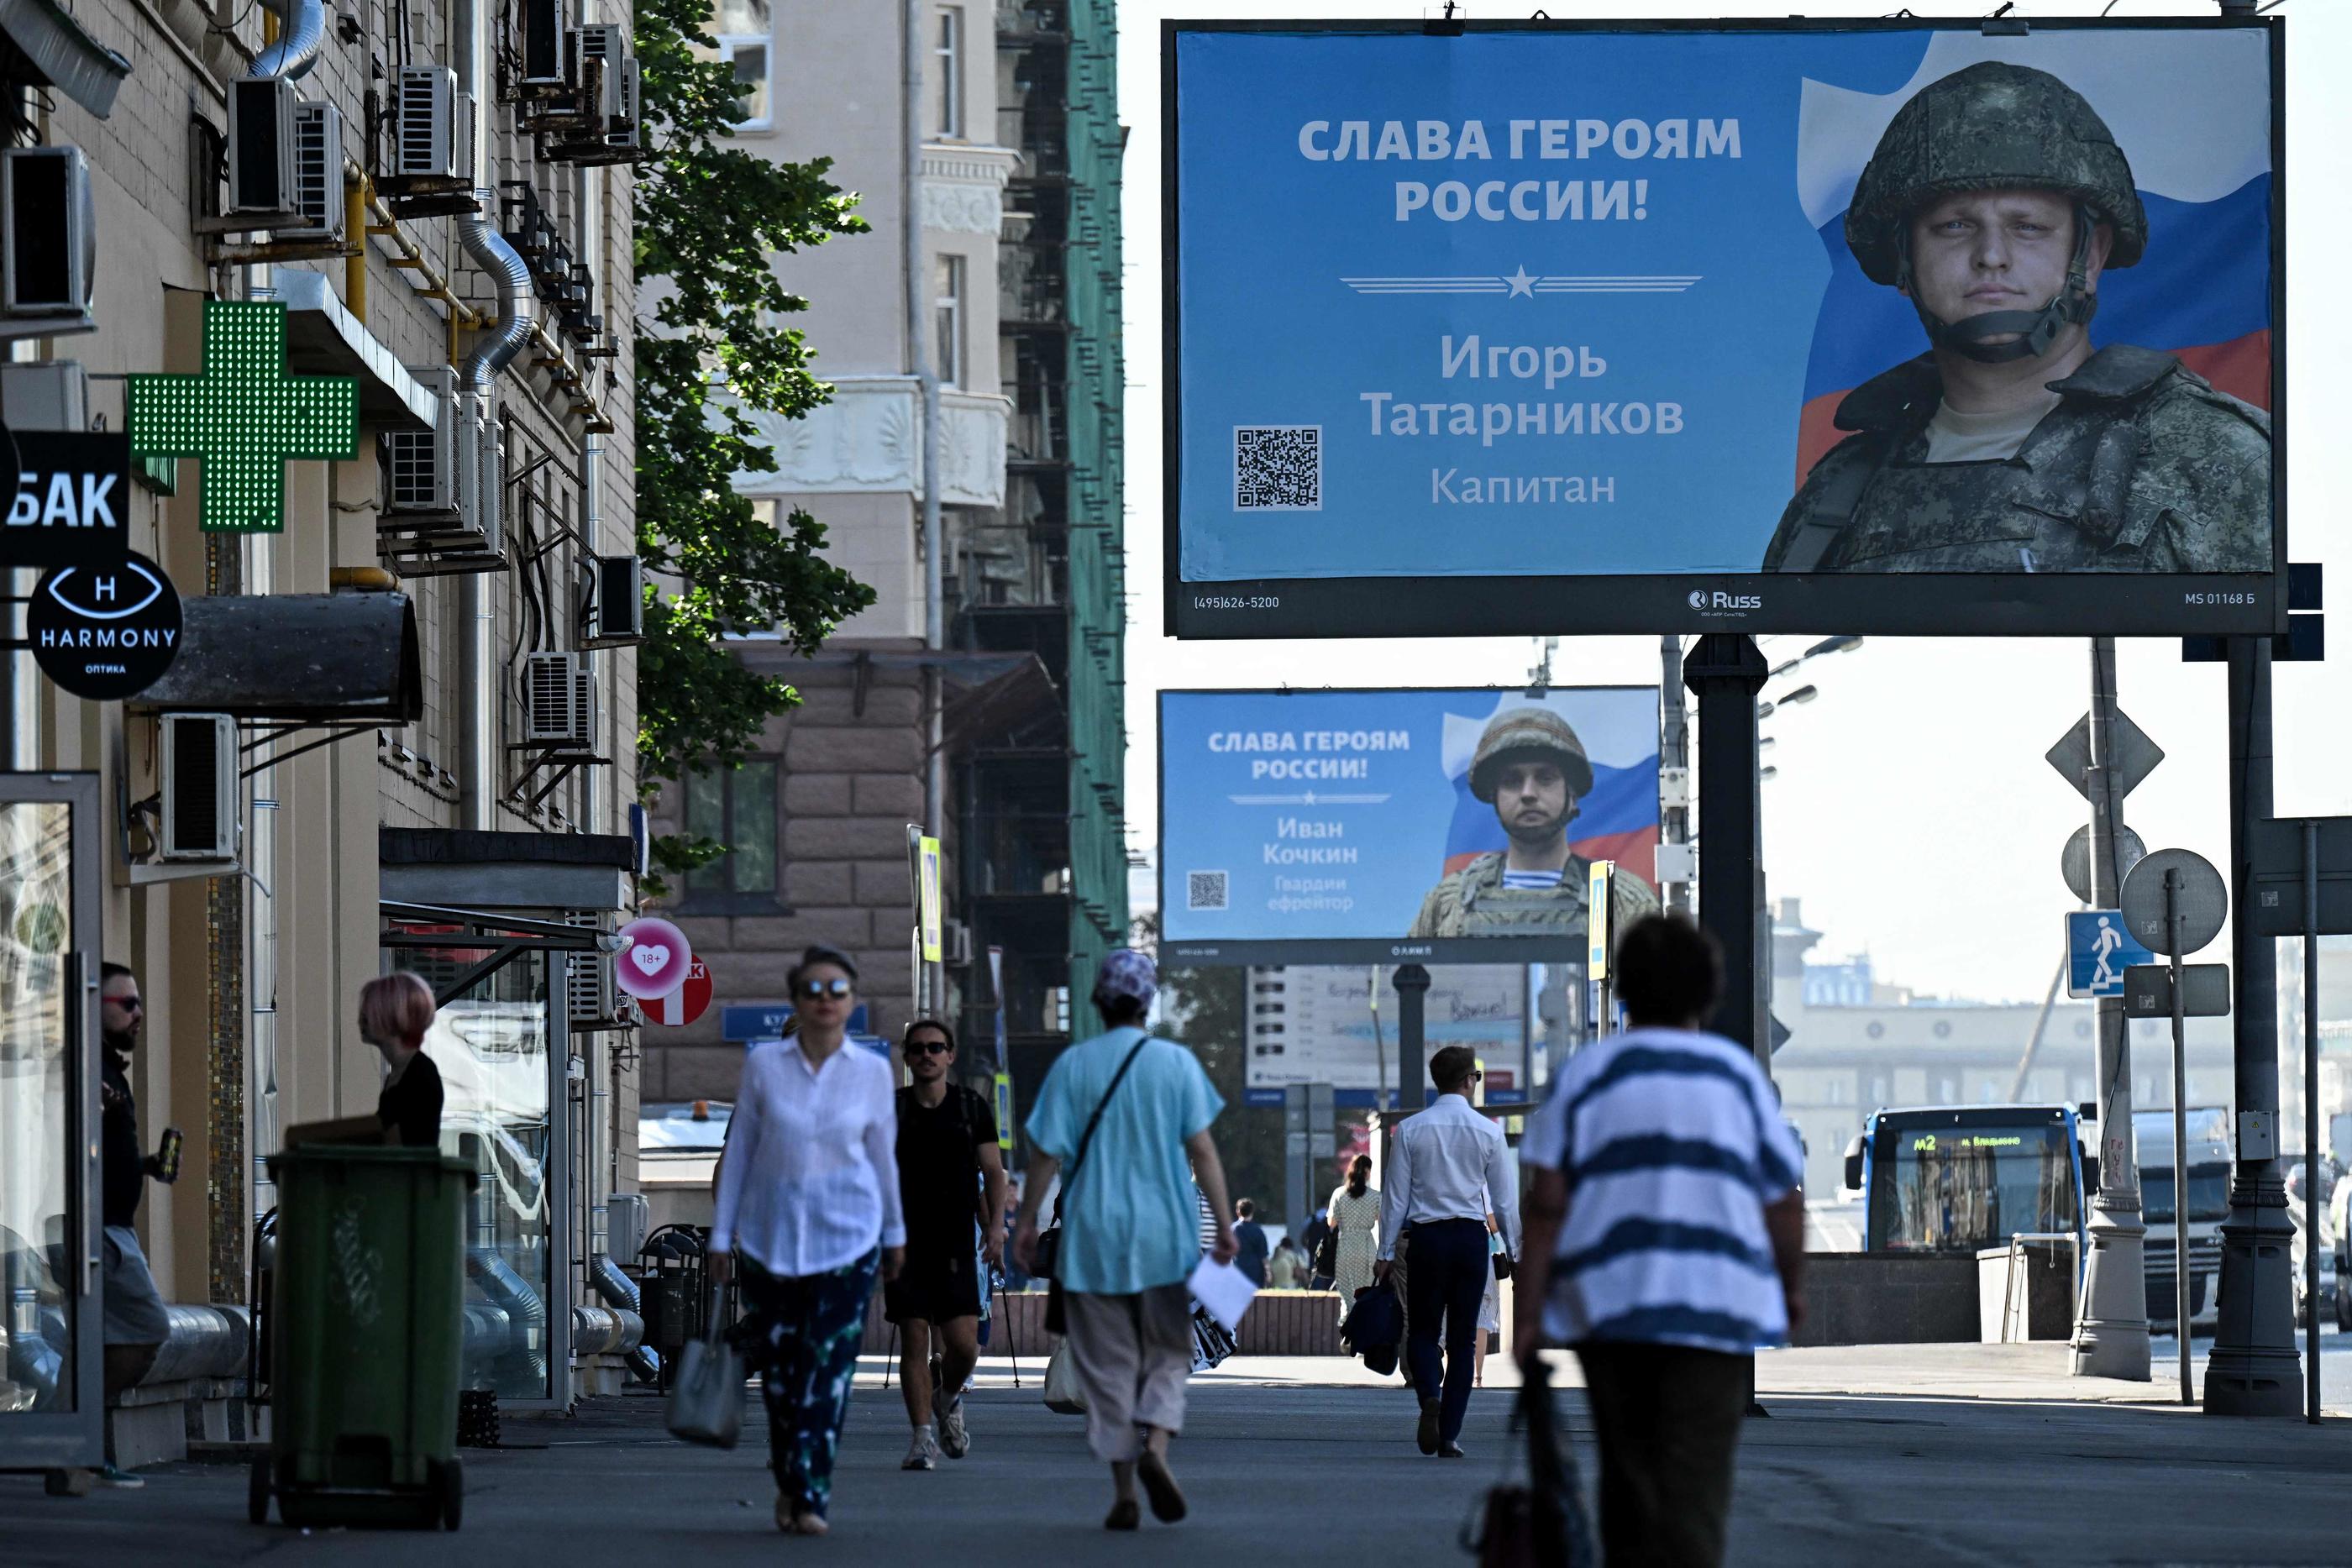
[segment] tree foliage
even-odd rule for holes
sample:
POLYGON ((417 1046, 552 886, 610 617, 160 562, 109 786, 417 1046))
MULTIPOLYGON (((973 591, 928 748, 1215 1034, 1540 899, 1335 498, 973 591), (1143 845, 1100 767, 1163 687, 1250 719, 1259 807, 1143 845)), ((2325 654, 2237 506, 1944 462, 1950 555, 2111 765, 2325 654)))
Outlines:
MULTIPOLYGON (((638 549, 649 570, 673 580, 673 589, 649 589, 638 677, 640 789, 648 800, 667 781, 737 763, 770 719, 798 700, 790 683, 745 669, 716 639, 729 629, 772 630, 793 650, 813 652, 843 619, 874 601, 873 591, 824 558, 824 528, 803 509, 772 520, 733 488, 736 475, 776 470, 752 416, 802 417, 829 398, 802 332, 782 323, 810 303, 783 287, 771 258, 869 228, 853 211, 858 198, 829 182, 830 160, 774 162, 728 145, 739 110, 730 66, 708 35, 709 0, 640 0, 634 13, 645 131, 653 152, 635 186, 635 263, 640 301, 657 301, 635 322, 638 549)), ((656 869, 677 874, 717 857, 726 845, 677 833, 655 841, 656 869)))

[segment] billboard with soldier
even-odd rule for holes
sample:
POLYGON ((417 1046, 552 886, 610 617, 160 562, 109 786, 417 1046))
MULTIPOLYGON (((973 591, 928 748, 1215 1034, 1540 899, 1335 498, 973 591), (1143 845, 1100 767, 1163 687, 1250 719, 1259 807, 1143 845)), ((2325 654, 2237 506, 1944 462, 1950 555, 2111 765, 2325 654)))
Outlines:
POLYGON ((1583 962, 1591 865, 1613 864, 1612 906, 1620 921, 1657 907, 1659 717, 1655 687, 1591 687, 1514 690, 1163 691, 1160 705, 1161 932, 1165 960, 1188 963, 1583 962))
POLYGON ((1276 27, 1172 23, 1167 30, 1171 628, 1192 637, 1646 631, 2213 633, 2284 629, 2283 467, 2279 461, 2278 25, 2203 19, 1982 33, 1974 22, 1276 27))

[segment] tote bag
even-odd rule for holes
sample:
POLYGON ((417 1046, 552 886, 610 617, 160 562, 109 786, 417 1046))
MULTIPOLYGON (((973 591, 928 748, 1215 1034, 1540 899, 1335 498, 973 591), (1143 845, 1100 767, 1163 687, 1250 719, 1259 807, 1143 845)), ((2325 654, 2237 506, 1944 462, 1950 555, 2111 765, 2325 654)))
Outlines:
POLYGON ((681 1351, 676 1378, 669 1392, 666 1414, 667 1429, 683 1441, 729 1449, 736 1447, 743 1417, 745 1373, 741 1354, 724 1339, 720 1293, 715 1289, 704 1336, 688 1343, 681 1351))

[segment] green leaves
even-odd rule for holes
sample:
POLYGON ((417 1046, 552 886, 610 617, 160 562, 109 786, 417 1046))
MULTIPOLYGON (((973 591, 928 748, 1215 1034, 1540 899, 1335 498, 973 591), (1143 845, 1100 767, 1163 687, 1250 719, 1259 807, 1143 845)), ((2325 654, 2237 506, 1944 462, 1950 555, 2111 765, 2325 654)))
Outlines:
MULTIPOLYGON (((635 193, 635 256, 640 301, 656 301, 636 322, 638 552, 666 584, 649 587, 638 677, 640 793, 651 800, 665 782, 738 762, 772 718, 797 700, 789 683, 747 670, 716 641, 728 629, 771 631, 800 653, 816 649, 843 619, 874 601, 874 591, 824 559, 824 528, 804 510, 780 518, 733 490, 734 476, 776 469, 750 414, 800 417, 829 399, 803 334, 779 323, 810 304, 783 287, 772 257, 869 228, 853 211, 858 198, 828 181, 830 160, 777 163, 721 144, 732 137, 737 101, 730 63, 695 53, 716 47, 706 30, 709 0, 641 0, 635 12, 645 120, 655 157, 642 169, 635 193)), ((656 866, 678 874, 724 852, 717 841, 672 834, 655 842, 656 866)))

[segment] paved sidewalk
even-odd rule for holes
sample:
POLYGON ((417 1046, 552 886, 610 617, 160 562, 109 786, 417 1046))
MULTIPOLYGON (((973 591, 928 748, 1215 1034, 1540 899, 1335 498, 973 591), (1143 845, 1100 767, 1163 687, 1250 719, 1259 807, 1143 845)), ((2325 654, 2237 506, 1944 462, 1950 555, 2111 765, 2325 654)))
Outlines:
MULTIPOLYGON (((961 1568, 1311 1563, 1363 1565, 1465 1563, 1455 1532, 1502 1462, 1509 1391, 1490 1387, 1474 1399, 1464 1464, 1425 1459, 1413 1448, 1412 1402, 1395 1383, 1373 1385, 1352 1363, 1237 1361, 1195 1385, 1191 1424, 1174 1456, 1196 1517, 1117 1538, 1099 1530, 1108 1482, 1086 1452, 1080 1424, 1040 1406, 1034 1363, 1015 1391, 1005 1363, 991 1363, 971 1399, 974 1453, 927 1475, 898 1470, 907 1435, 897 1393, 881 1388, 878 1362, 861 1378, 840 1464, 832 1539, 788 1542, 773 1532, 757 1399, 741 1449, 722 1454, 677 1444, 661 1432, 659 1402, 645 1396, 597 1402, 576 1418, 508 1417, 504 1449, 467 1451, 467 1524, 458 1535, 256 1529, 245 1523, 245 1472, 230 1466, 163 1466, 142 1490, 50 1500, 33 1477, 0 1476, 0 1563, 17 1564, 433 1564, 436 1568, 532 1568, 546 1563, 707 1568, 814 1553, 842 1565, 951 1563, 961 1568)), ((2050 1375, 2048 1347, 1959 1347, 1769 1355, 1763 1363, 1771 1416, 1745 1429, 1731 1560, 1738 1564, 2122 1563, 2338 1563, 2352 1519, 2352 1423, 2226 1422, 2137 1399, 2083 1398, 2080 1381, 2050 1375), (1790 1385, 1861 1383, 1899 1374, 1874 1394, 1799 1392, 1790 1385)), ((1588 1481, 1595 1465, 1580 1394, 1562 1397, 1588 1481)))

